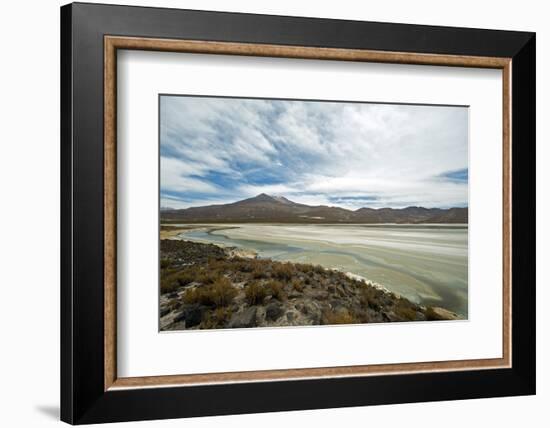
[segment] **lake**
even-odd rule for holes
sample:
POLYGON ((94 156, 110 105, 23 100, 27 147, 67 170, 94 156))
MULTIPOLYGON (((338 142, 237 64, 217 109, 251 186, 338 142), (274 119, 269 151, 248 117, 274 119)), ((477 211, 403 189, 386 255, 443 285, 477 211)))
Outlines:
POLYGON ((440 306, 455 312, 467 319, 468 314, 468 225, 356 225, 240 224, 203 226, 181 233, 179 238, 201 242, 207 242, 253 250, 261 257, 275 260, 316 264, 361 276, 422 305, 440 306))

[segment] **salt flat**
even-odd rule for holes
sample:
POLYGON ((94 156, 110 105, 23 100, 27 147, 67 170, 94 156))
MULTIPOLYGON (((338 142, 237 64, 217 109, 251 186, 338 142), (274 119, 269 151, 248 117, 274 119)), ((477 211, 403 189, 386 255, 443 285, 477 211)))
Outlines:
POLYGON ((457 313, 464 317, 468 316, 468 230, 466 225, 343 225, 339 224, 321 225, 269 224, 234 224, 230 225, 211 225, 184 232, 178 236, 185 239, 239 247, 255 251, 259 256, 286 261, 319 264, 327 268, 333 268, 359 275, 421 304, 441 306, 457 313))

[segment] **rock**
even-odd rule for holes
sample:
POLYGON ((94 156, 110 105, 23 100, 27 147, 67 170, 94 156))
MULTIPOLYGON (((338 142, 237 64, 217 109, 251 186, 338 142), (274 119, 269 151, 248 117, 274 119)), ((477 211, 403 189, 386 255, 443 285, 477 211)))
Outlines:
POLYGON ((329 304, 331 308, 334 312, 338 311, 340 308, 344 308, 345 310, 345 306, 342 300, 338 300, 334 299, 330 301, 329 304))
POLYGON ((256 326, 259 327, 265 327, 266 325, 266 308, 262 306, 258 306, 257 308, 256 315, 256 326))
POLYGON ((184 306, 181 312, 174 320, 174 322, 186 321, 185 322, 186 329, 200 324, 202 320, 204 313, 204 307, 198 304, 188 305, 184 306))
POLYGON ((314 325, 320 324, 321 320, 321 308, 316 302, 312 301, 305 301, 303 305, 303 309, 301 311, 311 322, 314 325))
POLYGON ((329 295, 325 290, 311 289, 304 293, 304 297, 307 297, 313 300, 326 300, 329 296, 329 295))
POLYGON ((247 308, 240 312, 233 315, 228 323, 227 327, 232 328, 241 328, 254 327, 256 324, 256 315, 257 309, 256 305, 251 307, 247 308))
POLYGON ((175 319, 180 317, 180 313, 178 312, 169 312, 169 313, 165 315, 160 318, 160 330, 162 331, 172 329, 173 324, 179 324, 174 321, 175 319))
POLYGON ((306 316, 294 308, 290 308, 292 309, 287 309, 285 315, 277 320, 276 325, 294 326, 298 326, 313 325, 314 323, 313 319, 309 316, 306 316))
POLYGON ((294 299, 302 297, 302 293, 301 293, 297 291, 293 290, 289 293, 288 294, 288 299, 294 299))
POLYGON ((180 322, 174 323, 173 323, 168 326, 168 327, 160 329, 166 331, 171 331, 184 330, 185 328, 185 321, 180 322))
POLYGON ((274 321, 281 317, 282 316, 284 311, 283 310, 282 306, 276 303, 270 303, 266 308, 265 312, 265 316, 266 320, 270 321, 274 321))
POLYGON ((429 320, 457 320, 461 318, 455 313, 440 307, 431 307, 426 310, 426 318, 429 320))
POLYGON ((419 311, 417 311, 416 314, 416 321, 426 321, 426 317, 425 314, 419 311))
POLYGON ((400 317, 396 315, 394 311, 390 310, 391 311, 383 311, 382 314, 385 319, 386 320, 390 322, 395 322, 404 321, 400 317))
POLYGON ((296 306, 296 309, 303 313, 305 315, 307 315, 309 313, 310 309, 308 306, 309 305, 305 302, 302 304, 300 304, 296 306))
POLYGON ((233 283, 233 286, 237 289, 241 290, 244 289, 245 283, 246 282, 236 282, 238 283, 233 283))

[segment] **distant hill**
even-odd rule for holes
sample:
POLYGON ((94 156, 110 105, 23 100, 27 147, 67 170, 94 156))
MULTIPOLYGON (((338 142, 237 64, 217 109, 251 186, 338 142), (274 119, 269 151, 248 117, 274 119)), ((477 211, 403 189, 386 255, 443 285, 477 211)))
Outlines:
POLYGON ((255 197, 228 204, 197 207, 173 210, 161 210, 161 220, 166 221, 177 221, 194 223, 211 222, 227 223, 232 222, 274 222, 297 223, 468 223, 468 208, 451 208, 447 209, 415 207, 413 206, 400 209, 386 208, 375 209, 369 208, 363 208, 353 211, 338 207, 322 206, 311 206, 293 202, 281 196, 271 196, 263 193, 255 197))

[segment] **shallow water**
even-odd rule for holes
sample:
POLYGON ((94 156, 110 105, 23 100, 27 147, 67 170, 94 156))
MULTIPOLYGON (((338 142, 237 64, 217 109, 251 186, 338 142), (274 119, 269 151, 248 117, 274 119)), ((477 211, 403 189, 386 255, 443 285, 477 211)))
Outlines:
POLYGON ((239 224, 190 230, 179 235, 183 239, 221 244, 254 250, 259 256, 276 260, 318 264, 362 276, 406 297, 415 302, 426 305, 440 306, 455 312, 466 318, 468 310, 468 230, 466 225, 300 225, 278 224, 239 224))

